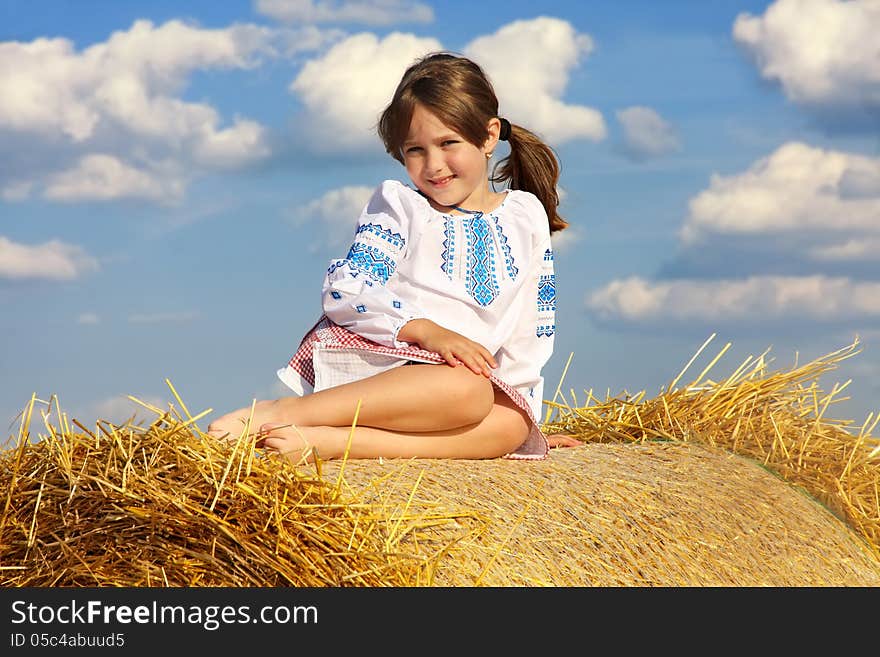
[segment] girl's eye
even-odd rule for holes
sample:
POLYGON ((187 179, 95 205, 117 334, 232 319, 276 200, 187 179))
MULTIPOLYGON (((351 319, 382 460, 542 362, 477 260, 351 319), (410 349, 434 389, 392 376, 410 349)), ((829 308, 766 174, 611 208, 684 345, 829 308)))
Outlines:
POLYGON ((405 151, 407 154, 414 153, 421 151, 421 147, 414 146, 406 149, 406 151, 405 151))
POLYGON ((445 146, 453 145, 458 143, 458 140, 445 140, 442 145, 445 146))

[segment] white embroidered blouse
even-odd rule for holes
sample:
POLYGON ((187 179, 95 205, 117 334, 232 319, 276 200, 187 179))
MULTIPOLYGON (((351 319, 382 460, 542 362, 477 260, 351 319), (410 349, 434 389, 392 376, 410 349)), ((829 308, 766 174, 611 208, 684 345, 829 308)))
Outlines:
MULTIPOLYGON (((398 331, 411 319, 426 318, 484 345, 495 357, 499 366, 492 373, 520 393, 528 402, 536 420, 540 423, 544 384, 542 369, 552 354, 554 340, 556 293, 552 248, 546 211, 534 195, 520 190, 508 190, 502 204, 488 213, 462 214, 436 212, 418 192, 398 181, 388 180, 379 185, 359 217, 353 243, 346 258, 331 261, 321 289, 325 317, 356 334, 393 350, 412 346, 397 339, 398 331)), ((294 389, 301 387, 290 382, 296 377, 289 367, 278 375, 294 389)), ((316 379, 320 377, 320 363, 315 363, 316 379)), ((404 350, 396 363, 407 357, 404 350)), ((361 376, 372 374, 364 368, 361 376)))

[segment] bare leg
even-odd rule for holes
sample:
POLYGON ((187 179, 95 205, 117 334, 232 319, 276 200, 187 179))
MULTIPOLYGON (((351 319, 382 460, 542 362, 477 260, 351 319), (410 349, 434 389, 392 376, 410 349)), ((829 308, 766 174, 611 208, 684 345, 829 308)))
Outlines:
POLYGON ((350 428, 321 426, 309 427, 294 427, 270 424, 263 425, 260 430, 265 432, 255 445, 284 456, 295 463, 314 459, 315 452, 322 461, 343 458, 350 435, 352 440, 347 457, 352 459, 393 458, 430 458, 473 459, 496 458, 513 451, 525 441, 530 429, 529 418, 503 392, 495 391, 492 411, 478 423, 453 429, 419 432, 390 430, 357 425, 352 433, 350 428))
MULTIPOLYGON (((488 415, 493 405, 493 387, 489 379, 463 366, 433 365, 405 365, 364 379, 300 397, 284 397, 277 400, 257 402, 250 425, 253 432, 263 424, 291 424, 301 428, 313 426, 350 427, 360 401, 357 425, 406 432, 447 430, 478 423, 488 415)), ((237 437, 242 434, 245 423, 251 415, 252 407, 246 407, 220 417, 209 425, 208 430, 212 435, 237 437)))

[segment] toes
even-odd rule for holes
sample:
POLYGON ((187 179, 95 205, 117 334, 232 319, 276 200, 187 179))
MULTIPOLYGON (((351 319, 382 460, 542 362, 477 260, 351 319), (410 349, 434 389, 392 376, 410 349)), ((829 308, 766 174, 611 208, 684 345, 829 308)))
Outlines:
POLYGON ((261 434, 270 432, 276 429, 292 426, 288 424, 276 423, 262 423, 259 428, 259 433, 261 434))
POLYGON ((314 449, 300 430, 292 424, 270 423, 260 425, 255 446, 259 448, 264 448, 269 451, 285 457, 296 465, 312 461, 314 449))
POLYGON ((287 425, 276 423, 264 423, 259 426, 256 436, 255 447, 267 447, 266 440, 272 437, 270 435, 273 430, 289 427, 291 425, 287 425))
POLYGON ((551 448, 570 447, 575 447, 579 446, 583 443, 572 435, 566 434, 551 434, 546 437, 551 448))

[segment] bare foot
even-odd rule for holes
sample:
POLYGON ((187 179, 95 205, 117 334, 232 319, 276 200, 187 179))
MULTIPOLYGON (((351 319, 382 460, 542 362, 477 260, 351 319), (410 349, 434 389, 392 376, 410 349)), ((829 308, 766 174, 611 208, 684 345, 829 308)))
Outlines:
POLYGON ((316 458, 327 460, 340 457, 342 453, 339 447, 339 438, 347 432, 334 427, 298 427, 287 424, 267 423, 261 426, 254 446, 285 457, 295 465, 314 462, 316 458))
POLYGON ((584 443, 573 436, 566 434, 557 434, 548 435, 547 438, 550 448, 569 447, 574 447, 582 445, 584 443))
POLYGON ((219 439, 236 440, 246 435, 255 436, 259 427, 264 424, 271 423, 282 424, 291 422, 289 410, 282 400, 264 400, 255 402, 253 407, 247 406, 221 416, 209 424, 207 433, 219 439))

